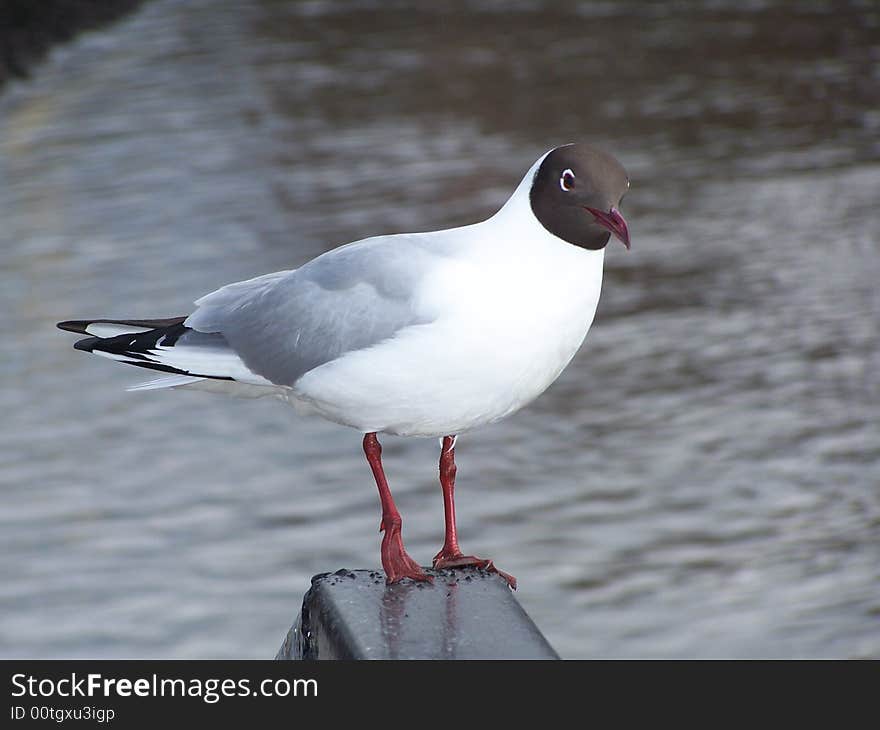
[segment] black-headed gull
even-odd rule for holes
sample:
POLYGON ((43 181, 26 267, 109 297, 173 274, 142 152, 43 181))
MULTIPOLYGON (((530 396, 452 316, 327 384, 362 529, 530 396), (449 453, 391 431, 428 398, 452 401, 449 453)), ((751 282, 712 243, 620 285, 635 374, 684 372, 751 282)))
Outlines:
MULTIPOLYGON (((473 565, 497 571, 490 560, 462 554, 458 544, 454 511, 455 435, 498 420, 530 403, 556 379, 585 340, 599 301, 605 247, 612 234, 630 248, 628 228, 618 209, 630 181, 617 159, 593 147, 573 144, 555 148, 536 160, 504 207, 481 223, 441 231, 372 237, 333 249, 300 267, 230 284, 199 299, 190 316, 158 320, 89 320, 61 322, 58 327, 90 336, 75 343, 76 348, 164 374, 133 389, 189 387, 247 395, 276 394, 304 413, 315 413, 364 433, 363 448, 379 489, 382 511, 382 562, 389 584, 405 578, 429 580, 427 573, 406 553, 401 536, 401 519, 385 478, 377 433, 441 437, 440 475, 445 511, 445 543, 433 560, 434 569, 473 565)), ((513 588, 516 580, 501 572, 513 588)))

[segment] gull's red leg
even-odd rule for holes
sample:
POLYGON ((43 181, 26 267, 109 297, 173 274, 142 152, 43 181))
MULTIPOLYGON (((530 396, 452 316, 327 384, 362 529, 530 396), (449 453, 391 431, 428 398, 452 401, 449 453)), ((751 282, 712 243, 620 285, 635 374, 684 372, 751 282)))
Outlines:
POLYGON ((430 581, 431 579, 417 563, 407 554, 403 544, 401 532, 402 521, 387 483, 381 459, 382 448, 375 433, 366 433, 363 442, 363 448, 377 484, 382 508, 382 518, 379 530, 384 532, 381 548, 381 561, 386 574, 387 584, 395 583, 404 578, 410 578, 419 581, 430 581))
POLYGON ((507 581, 511 588, 516 589, 516 578, 496 568, 492 560, 485 559, 470 555, 463 555, 458 544, 455 514, 454 497, 455 478, 457 469, 455 464, 454 455, 455 436, 447 436, 443 438, 439 465, 440 479, 443 494, 445 522, 445 537, 444 544, 433 560, 434 569, 474 566, 497 573, 507 581))

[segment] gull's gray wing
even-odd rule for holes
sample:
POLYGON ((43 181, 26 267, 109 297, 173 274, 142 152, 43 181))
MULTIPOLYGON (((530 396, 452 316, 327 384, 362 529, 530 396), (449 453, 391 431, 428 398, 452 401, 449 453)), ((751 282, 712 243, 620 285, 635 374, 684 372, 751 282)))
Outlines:
POLYGON ((449 255, 449 245, 440 245, 431 234, 411 234, 365 239, 327 252, 296 270, 279 272, 226 286, 198 300, 197 308, 183 324, 200 332, 221 334, 251 371, 279 385, 291 385, 306 372, 351 351, 369 347, 392 336, 405 327, 432 321, 431 315, 417 311, 416 289, 430 267, 440 257, 449 255))

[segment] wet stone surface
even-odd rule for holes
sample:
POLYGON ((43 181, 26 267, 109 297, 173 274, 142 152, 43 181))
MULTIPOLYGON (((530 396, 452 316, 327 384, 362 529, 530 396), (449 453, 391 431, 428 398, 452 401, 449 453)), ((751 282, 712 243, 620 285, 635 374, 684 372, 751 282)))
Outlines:
POLYGON ((416 582, 406 578, 396 585, 386 585, 384 575, 372 570, 341 570, 314 576, 311 588, 304 599, 301 613, 275 658, 282 659, 555 659, 559 657, 518 603, 502 577, 474 568, 452 570, 427 570, 433 582, 416 582))

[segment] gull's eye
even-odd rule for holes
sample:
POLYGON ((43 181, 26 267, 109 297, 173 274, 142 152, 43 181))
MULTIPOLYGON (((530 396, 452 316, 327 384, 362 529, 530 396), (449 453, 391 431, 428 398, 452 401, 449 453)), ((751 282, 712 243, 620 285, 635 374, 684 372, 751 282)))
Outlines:
POLYGON ((560 188, 565 192, 572 190, 575 184, 575 176, 571 169, 566 169, 562 174, 559 181, 560 188))

